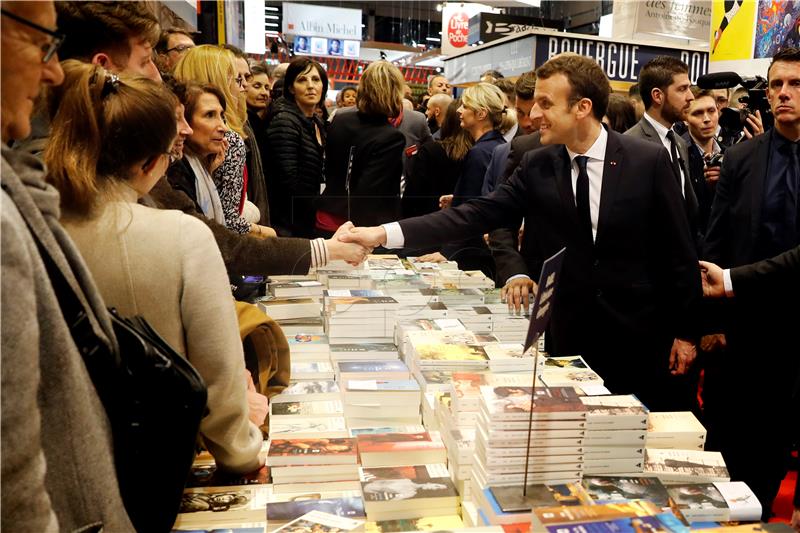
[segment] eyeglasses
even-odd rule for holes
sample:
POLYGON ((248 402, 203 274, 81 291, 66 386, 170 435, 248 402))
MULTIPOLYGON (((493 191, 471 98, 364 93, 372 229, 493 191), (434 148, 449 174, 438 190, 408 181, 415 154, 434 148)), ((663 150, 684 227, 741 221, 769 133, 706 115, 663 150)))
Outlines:
POLYGON ((181 54, 195 47, 195 45, 190 45, 182 44, 166 50, 167 53, 174 51, 179 53, 180 54, 181 54))
POLYGON ((4 15, 19 23, 52 37, 52 40, 42 46, 43 57, 42 60, 43 63, 48 63, 57 52, 62 45, 66 38, 64 34, 46 28, 4 9, 0 10, 3 16, 4 15))
POLYGON ((241 75, 240 75, 236 77, 235 80, 237 84, 240 88, 243 88, 245 84, 245 78, 241 75))

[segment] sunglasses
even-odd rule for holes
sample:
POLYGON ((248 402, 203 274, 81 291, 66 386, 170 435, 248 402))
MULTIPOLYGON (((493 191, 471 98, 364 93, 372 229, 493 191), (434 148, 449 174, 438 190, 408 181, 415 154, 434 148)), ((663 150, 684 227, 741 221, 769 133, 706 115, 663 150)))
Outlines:
POLYGON ((182 44, 166 50, 167 53, 174 51, 179 53, 180 54, 181 54, 195 47, 193 46, 195 45, 190 45, 182 44))
POLYGON ((4 9, 0 10, 3 16, 6 16, 15 21, 28 27, 50 36, 52 39, 41 48, 43 53, 42 63, 48 63, 57 52, 62 45, 66 38, 63 34, 44 27, 4 9))

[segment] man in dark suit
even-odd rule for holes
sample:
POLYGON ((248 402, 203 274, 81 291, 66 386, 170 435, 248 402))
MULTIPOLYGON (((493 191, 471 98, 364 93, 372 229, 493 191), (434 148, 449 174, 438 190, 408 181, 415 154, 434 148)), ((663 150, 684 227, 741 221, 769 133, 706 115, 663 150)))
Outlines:
POLYGON ((459 206, 423 216, 370 228, 355 228, 339 238, 369 246, 425 246, 478 235, 500 226, 510 227, 524 216, 528 227, 536 231, 536 246, 525 253, 538 262, 566 246, 561 282, 556 293, 548 338, 552 355, 583 354, 615 393, 635 393, 652 409, 674 409, 670 389, 671 374, 684 373, 694 358, 693 325, 684 320, 685 312, 701 294, 700 275, 677 182, 671 174, 668 153, 660 146, 607 131, 601 124, 611 87, 601 68, 591 58, 563 53, 538 68, 533 118, 541 121, 541 141, 550 146, 527 153, 516 173, 490 196, 473 199, 459 206))
POLYGON ((693 238, 699 247, 701 240, 698 234, 698 203, 691 182, 691 176, 688 164, 689 158, 687 143, 671 129, 675 123, 682 123, 686 119, 690 104, 694 97, 690 89, 691 85, 688 74, 688 66, 678 59, 670 56, 658 56, 644 66, 639 75, 639 91, 646 110, 642 119, 625 134, 663 145, 670 155, 671 167, 682 192, 693 238))
MULTIPOLYGON (((737 298, 725 303, 723 328, 727 341, 725 360, 706 370, 704 393, 708 448, 722 451, 733 479, 744 480, 760 499, 767 517, 785 471, 791 444, 790 428, 797 426, 799 410, 791 404, 790 391, 800 372, 796 332, 800 319, 797 305, 777 306, 768 292, 741 301, 737 298)), ((800 245, 800 167, 797 150, 800 139, 800 48, 787 48, 775 55, 769 68, 767 95, 776 124, 771 131, 731 147, 726 152, 707 231, 704 258, 725 268, 734 268, 775 256, 800 245)))
MULTIPOLYGON (((723 269, 715 264, 700 260, 700 265, 703 270, 703 285, 704 297, 710 298, 733 297, 741 297, 745 298, 760 297, 767 291, 774 297, 793 298, 797 297, 800 290, 800 245, 777 256, 769 258, 750 264, 727 269, 723 269)), ((793 301, 786 305, 795 305, 793 301)))

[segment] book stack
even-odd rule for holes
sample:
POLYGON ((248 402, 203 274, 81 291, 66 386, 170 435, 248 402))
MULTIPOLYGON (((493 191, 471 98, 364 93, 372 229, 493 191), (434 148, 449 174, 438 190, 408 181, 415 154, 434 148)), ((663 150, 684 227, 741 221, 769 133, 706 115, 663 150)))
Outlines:
POLYGON ((456 515, 448 516, 427 516, 415 519, 408 519, 367 522, 365 526, 365 533, 393 533, 419 531, 455 531, 464 528, 464 523, 460 517, 456 515))
POLYGON ((441 269, 433 274, 433 287, 449 289, 467 289, 471 288, 480 289, 493 289, 495 285, 494 281, 489 278, 480 270, 473 270, 465 271, 454 269, 441 269))
POLYGON ((647 435, 648 409, 633 395, 613 395, 611 396, 581 396, 580 401, 587 407, 587 423, 586 427, 584 471, 586 475, 603 474, 634 474, 643 472, 645 441, 647 435))
POLYGON ((425 431, 417 433, 358 434, 356 438, 362 467, 404 466, 412 464, 433 464, 446 462, 446 451, 443 443, 438 433, 425 431))
POLYGON ((404 263, 397 255, 391 254, 369 254, 365 263, 365 268, 371 271, 402 271, 406 270, 404 263))
POLYGON ((665 485, 681 483, 708 483, 720 481, 730 481, 729 474, 722 455, 718 452, 691 450, 663 449, 654 449, 646 448, 645 453, 644 475, 658 477, 665 485))
POLYGON ((295 382, 291 384, 280 393, 270 398, 270 402, 276 403, 299 401, 341 400, 341 394, 339 386, 335 381, 329 380, 310 380, 295 382))
POLYGON ((334 368, 329 361, 291 361, 291 381, 294 382, 309 380, 331 380, 334 376, 334 368))
POLYGON ((666 510, 670 507, 670 497, 665 486, 656 478, 651 477, 611 476, 584 476, 582 483, 583 488, 594 504, 624 503, 630 500, 646 500, 655 504, 659 507, 666 510))
POLYGON ((321 298, 324 287, 319 281, 295 281, 291 282, 276 282, 268 284, 268 292, 275 298, 321 298))
POLYGON ((355 270, 346 272, 331 272, 321 273, 319 276, 320 281, 324 283, 330 290, 343 289, 363 289, 367 290, 373 288, 373 280, 368 270, 355 270))
POLYGON ((585 435, 587 410, 573 388, 535 389, 535 402, 531 405, 531 388, 519 386, 482 386, 480 410, 477 426, 475 455, 472 476, 475 492, 490 486, 519 486, 525 478, 526 456, 528 438, 529 416, 533 420, 527 476, 528 483, 567 483, 579 480, 584 468, 583 442, 585 435))
POLYGON ((355 380, 355 379, 343 381, 344 412, 350 427, 362 427, 374 424, 379 426, 411 424, 420 424, 420 414, 421 392, 416 380, 411 379, 390 380, 382 379, 355 380))
POLYGON ((363 521, 366 517, 363 501, 360 490, 346 491, 327 491, 321 492, 313 491, 302 493, 289 493, 273 494, 266 506, 266 515, 270 530, 295 520, 312 511, 322 512, 345 518, 363 521))
POLYGON ((458 270, 457 262, 453 261, 433 262, 428 262, 420 261, 418 257, 410 256, 406 258, 407 262, 414 271, 422 273, 430 273, 435 274, 444 270, 458 270))
POLYGON ((441 302, 445 304, 449 307, 463 305, 484 305, 486 297, 484 293, 479 289, 472 288, 464 289, 431 288, 420 290, 420 294, 426 297, 429 302, 441 302))
POLYGON ((397 346, 400 356, 405 359, 409 359, 410 344, 409 337, 411 332, 426 331, 438 331, 465 332, 467 331, 463 324, 457 319, 415 319, 411 320, 399 320, 395 326, 394 341, 397 346))
POLYGON ((344 531, 350 531, 360 527, 365 522, 362 520, 355 520, 319 511, 311 511, 275 530, 274 533, 291 533, 306 532, 323 533, 340 533, 344 531))
MULTIPOLYGON (((492 333, 500 342, 507 343, 524 343, 526 338, 530 320, 529 316, 509 312, 506 304, 502 304, 500 310, 493 310, 493 316, 492 333)), ((540 354, 544 353, 543 335, 541 339, 540 354)))
POLYGON ((420 371, 429 370, 467 369, 480 371, 488 368, 488 357, 482 345, 497 341, 494 337, 476 334, 469 331, 462 332, 454 331, 413 331, 408 333, 408 341, 409 347, 405 355, 405 359, 413 370, 419 369, 420 371))
POLYGON ((408 368, 404 362, 396 359, 394 360, 372 361, 336 361, 336 381, 341 384, 347 381, 354 380, 408 380, 412 378, 408 368))
POLYGON ((271 468, 274 493, 279 493, 316 490, 357 490, 358 472, 357 455, 354 438, 312 438, 308 439, 272 439, 267 456, 267 463, 271 468))
POLYGON ((319 300, 310 297, 300 298, 276 298, 269 296, 258 301, 258 306, 261 310, 280 324, 284 320, 307 319, 319 318, 321 307, 319 300))
POLYGON ((292 361, 319 361, 330 362, 330 349, 326 335, 299 333, 294 335, 286 335, 292 361))
POLYGON ((688 528, 671 512, 665 512, 653 503, 641 500, 635 500, 625 503, 534 508, 531 514, 531 530, 536 531, 567 533, 589 531, 645 531, 688 532, 688 528))
POLYGON ((394 298, 385 296, 381 291, 365 290, 327 290, 325 294, 324 301, 325 329, 331 344, 348 344, 360 342, 389 342, 393 340, 395 317, 399 304, 394 298))
POLYGON ((544 507, 585 505, 592 503, 583 491, 579 484, 570 483, 568 484, 529 484, 524 495, 522 486, 492 487, 485 489, 476 495, 480 514, 488 524, 500 524, 507 528, 519 523, 521 531, 530 531, 530 514, 532 509, 544 507))
POLYGON ((576 387, 580 389, 587 386, 603 386, 603 379, 591 369, 582 357, 578 356, 568 356, 566 357, 549 357, 544 360, 544 364, 541 376, 542 382, 549 387, 555 386, 566 387, 576 387))
MULTIPOLYGON (((487 355, 489 369, 493 372, 501 373, 508 372, 532 372, 534 367, 535 360, 533 356, 532 352, 524 353, 523 344, 513 343, 495 343, 485 345, 484 349, 487 355)), ((540 356, 537 361, 540 366, 540 370, 543 368, 546 357, 540 356)))
POLYGON ((318 401, 288 401, 279 403, 275 402, 270 403, 270 424, 277 423, 291 423, 300 419, 311 418, 323 418, 327 417, 338 418, 343 416, 343 406, 341 400, 322 400, 318 401))
POLYGON ((449 318, 456 318, 460 320, 468 330, 481 334, 490 334, 492 331, 493 319, 493 315, 487 306, 480 305, 476 306, 472 305, 448 305, 449 314, 449 318))
POLYGON ((647 437, 647 447, 662 449, 683 449, 704 450, 706 438, 706 430, 693 413, 685 411, 683 412, 654 412, 650 413, 647 437))
POLYGON ((762 507, 756 496, 744 482, 717 482, 715 483, 698 483, 671 485, 666 489, 674 504, 675 509, 684 517, 687 522, 712 521, 718 522, 739 521, 759 521, 762 514, 762 507))
POLYGON ((396 346, 392 343, 353 343, 349 344, 337 344, 330 347, 330 358, 332 362, 345 361, 373 361, 394 360, 398 360, 398 352, 396 346))
POLYGON ((450 478, 445 464, 424 464, 422 465, 373 468, 367 467, 361 468, 361 486, 367 515, 374 520, 414 519, 429 516, 450 516, 459 514, 459 503, 458 494, 450 478))

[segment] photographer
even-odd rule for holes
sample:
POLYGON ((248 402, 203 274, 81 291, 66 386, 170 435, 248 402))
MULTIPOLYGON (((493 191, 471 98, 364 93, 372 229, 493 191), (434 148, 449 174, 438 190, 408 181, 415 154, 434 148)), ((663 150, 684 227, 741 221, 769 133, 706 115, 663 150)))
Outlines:
POLYGON ((686 120, 688 128, 687 132, 682 136, 689 146, 689 163, 691 182, 698 200, 698 228, 701 234, 705 233, 717 182, 719 178, 722 161, 722 148, 715 138, 718 127, 719 115, 713 91, 692 87, 692 92, 695 98, 691 103, 686 120))

